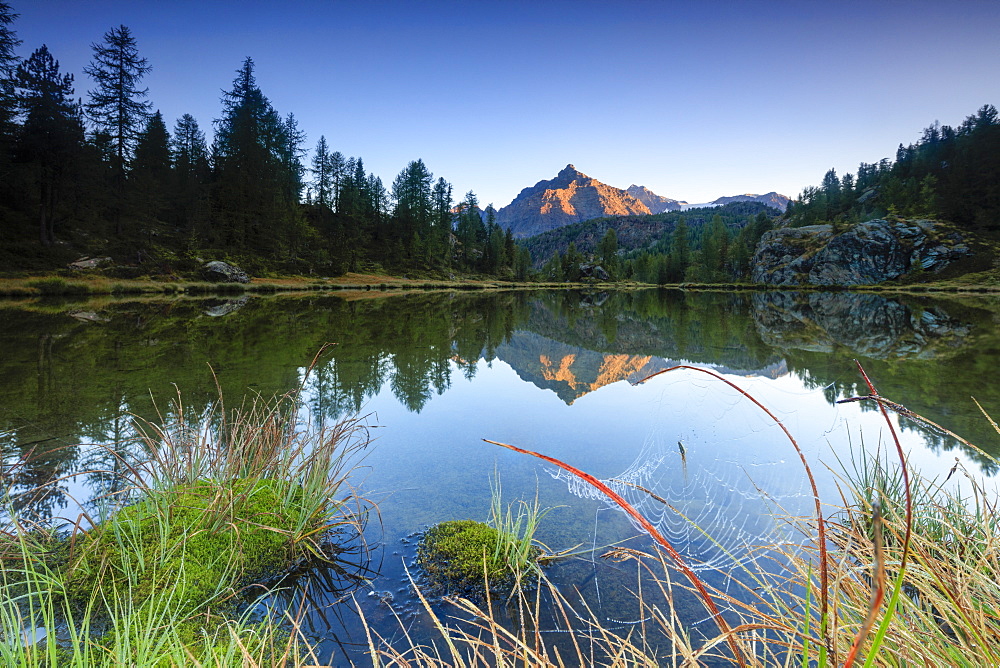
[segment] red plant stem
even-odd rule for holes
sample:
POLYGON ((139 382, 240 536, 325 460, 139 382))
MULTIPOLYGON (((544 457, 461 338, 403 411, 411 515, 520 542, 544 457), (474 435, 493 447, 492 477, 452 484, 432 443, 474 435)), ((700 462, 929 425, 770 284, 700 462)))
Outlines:
MULTIPOLYGON (((801 448, 783 422, 753 396, 732 382, 720 375, 708 369, 686 365, 676 365, 653 374, 640 381, 640 384, 658 375, 679 369, 687 369, 706 374, 724 383, 734 389, 758 407, 774 421, 782 430, 796 451, 807 475, 814 499, 817 522, 818 544, 820 559, 820 597, 821 619, 826 619, 828 612, 828 594, 829 582, 826 531, 820 496, 811 468, 801 448)), ((828 649, 831 644, 827 641, 828 649)))
POLYGON ((645 531, 661 545, 700 594, 722 633, 726 636, 727 642, 740 666, 746 666, 746 662, 731 630, 703 583, 675 549, 650 522, 622 497, 598 479, 572 466, 552 457, 511 445, 487 439, 482 439, 486 442, 520 453, 530 455, 556 465, 596 488, 608 497, 640 524, 645 531))

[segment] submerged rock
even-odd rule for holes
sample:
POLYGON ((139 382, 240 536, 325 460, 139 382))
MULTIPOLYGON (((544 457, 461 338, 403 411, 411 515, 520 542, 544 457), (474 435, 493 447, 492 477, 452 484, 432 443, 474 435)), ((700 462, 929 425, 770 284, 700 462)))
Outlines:
POLYGON ((844 232, 836 233, 831 224, 772 230, 763 236, 754 254, 752 276, 754 282, 777 285, 798 285, 803 284, 836 286, 871 285, 898 278, 912 271, 940 271, 958 259, 972 254, 966 239, 946 225, 926 220, 905 221, 877 219, 852 226, 844 232))

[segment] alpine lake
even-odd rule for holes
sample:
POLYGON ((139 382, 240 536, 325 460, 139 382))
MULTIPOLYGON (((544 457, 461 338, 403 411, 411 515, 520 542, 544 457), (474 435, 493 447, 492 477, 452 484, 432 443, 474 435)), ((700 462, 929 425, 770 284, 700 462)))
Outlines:
MULTIPOLYGON (((632 291, 338 292, 278 296, 0 301, 0 442, 5 486, 19 513, 71 525, 116 490, 135 419, 159 422, 179 393, 192 415, 204 415, 222 392, 228 405, 253 395, 267 398, 302 388, 302 417, 314 424, 361 416, 372 436, 350 479, 368 511, 362 535, 343 534, 335 563, 298 574, 260 605, 263 615, 294 608, 324 661, 332 665, 370 663, 363 621, 389 643, 434 642, 434 624, 412 588, 423 581, 415 551, 420 533, 439 521, 489 518, 492 488, 499 480, 504 504, 523 499, 548 508, 535 537, 551 551, 572 553, 545 566, 545 575, 574 607, 588 608, 604 627, 623 634, 644 623, 635 594, 637 565, 601 558, 613 545, 651 552, 654 544, 629 517, 597 491, 547 462, 484 442, 488 438, 560 459, 604 481, 651 521, 707 582, 725 590, 760 546, 803 539, 781 517, 810 516, 815 504, 800 458, 774 419, 724 381, 690 367, 712 370, 766 406, 794 436, 814 471, 824 501, 835 501, 858 452, 894 449, 885 421, 873 401, 836 402, 869 393, 854 360, 862 365, 881 395, 960 435, 994 457, 1000 454, 1000 438, 971 398, 1000 418, 1000 297, 970 295, 899 295, 844 292, 699 292, 649 289, 632 291)), ((991 458, 914 419, 891 415, 913 467, 927 476, 944 478, 956 463, 989 479, 997 470, 991 458)), ((566 620, 543 600, 536 628, 553 643, 570 642, 566 620)), ((694 630, 710 623, 695 598, 678 589, 676 604, 694 630)), ((444 619, 457 614, 448 602, 433 596, 429 604, 444 619)))

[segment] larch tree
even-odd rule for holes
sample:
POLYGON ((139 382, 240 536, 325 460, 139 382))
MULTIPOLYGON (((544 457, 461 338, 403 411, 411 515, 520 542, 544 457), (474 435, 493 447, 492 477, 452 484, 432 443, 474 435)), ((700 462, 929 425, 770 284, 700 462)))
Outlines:
POLYGON ((97 131, 102 134, 112 147, 113 172, 119 195, 118 205, 113 213, 116 235, 123 232, 122 212, 126 178, 138 139, 148 117, 152 104, 147 100, 148 88, 140 88, 142 79, 152 69, 146 58, 140 58, 135 39, 127 26, 121 25, 104 33, 103 42, 91 44, 93 59, 83 70, 95 82, 96 87, 88 92, 87 112, 97 131))

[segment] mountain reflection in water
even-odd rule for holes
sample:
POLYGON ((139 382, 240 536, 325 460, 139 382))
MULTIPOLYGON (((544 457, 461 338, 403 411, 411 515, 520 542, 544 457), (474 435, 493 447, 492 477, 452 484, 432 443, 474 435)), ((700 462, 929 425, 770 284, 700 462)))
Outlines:
MULTIPOLYGON (((29 465, 10 471, 14 490, 29 491, 48 475, 82 468, 107 470, 117 465, 109 455, 106 468, 74 444, 82 442, 121 442, 129 432, 127 412, 144 419, 157 418, 151 395, 164 401, 179 386, 192 414, 203 414, 216 398, 215 378, 227 396, 240 398, 248 389, 265 397, 295 388, 315 351, 328 341, 338 344, 308 380, 310 409, 330 420, 358 412, 385 386, 408 410, 420 412, 432 397, 447 392, 458 376, 473 379, 482 365, 498 359, 510 365, 521 379, 553 392, 567 404, 618 380, 633 382, 681 362, 705 365, 727 374, 773 378, 792 373, 810 387, 825 388, 829 399, 861 393, 852 360, 859 358, 884 395, 949 428, 995 454, 994 433, 967 398, 972 393, 989 410, 1000 412, 1000 383, 968 385, 965 379, 990 378, 1000 356, 995 299, 942 300, 849 293, 692 293, 652 290, 585 294, 569 291, 478 294, 424 294, 352 301, 331 295, 289 299, 187 300, 3 307, 0 341, 6 353, 0 361, 0 441, 6 463, 33 449, 38 454, 29 465), (86 320, 75 317, 80 311, 95 314, 86 320)), ((921 431, 932 449, 957 447, 931 430, 903 422, 921 431)), ((66 503, 57 484, 42 504, 60 508, 66 503)), ((91 480, 95 491, 106 491, 112 480, 91 480)), ((988 469, 991 463, 970 452, 988 469)))

